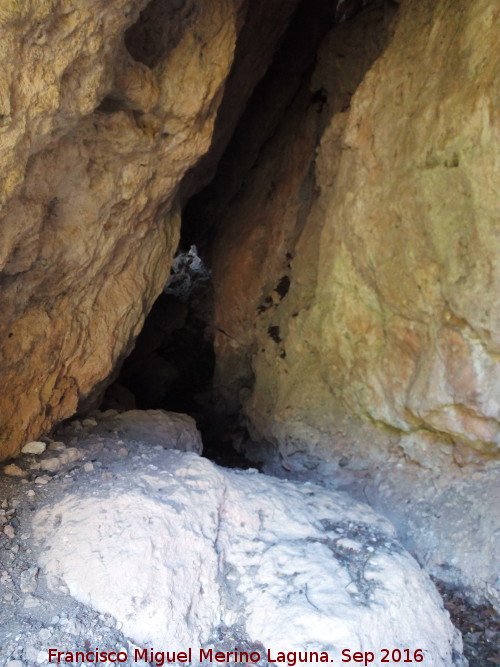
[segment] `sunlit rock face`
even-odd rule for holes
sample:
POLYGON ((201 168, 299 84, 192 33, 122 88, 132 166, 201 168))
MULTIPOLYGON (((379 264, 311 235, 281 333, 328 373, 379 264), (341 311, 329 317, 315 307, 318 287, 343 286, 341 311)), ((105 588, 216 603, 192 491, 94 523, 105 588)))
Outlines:
POLYGON ((500 238, 498 231, 495 157, 494 80, 499 51, 492 2, 427 1, 402 3, 392 24, 393 3, 367 11, 336 27, 324 38, 308 88, 285 113, 278 129, 260 152, 258 167, 240 176, 246 183, 223 219, 213 253, 216 311, 217 385, 232 409, 242 403, 255 434, 276 444, 282 457, 289 460, 298 450, 312 457, 343 457, 356 443, 371 456, 386 456, 387 445, 398 446, 409 458, 429 468, 446 459, 461 464, 498 455, 500 440, 500 311, 497 304, 500 287, 500 238))
MULTIPOLYGON (((251 3, 240 0, 193 1, 93 0, 84 3, 10 0, 0 6, 0 145, 1 149, 0 190, 0 371, 2 379, 0 438, 0 458, 15 453, 23 442, 39 435, 93 399, 124 355, 129 352, 149 309, 165 283, 179 236, 178 186, 185 173, 210 147, 217 112, 229 72, 236 78, 235 50, 239 33, 252 17, 251 3)), ((236 117, 266 65, 296 3, 274 2, 271 22, 267 26, 261 51, 241 65, 246 76, 245 86, 232 106, 236 117)), ((218 132, 218 142, 227 141, 231 127, 218 132)), ((258 2, 255 11, 268 19, 263 2, 258 2)))

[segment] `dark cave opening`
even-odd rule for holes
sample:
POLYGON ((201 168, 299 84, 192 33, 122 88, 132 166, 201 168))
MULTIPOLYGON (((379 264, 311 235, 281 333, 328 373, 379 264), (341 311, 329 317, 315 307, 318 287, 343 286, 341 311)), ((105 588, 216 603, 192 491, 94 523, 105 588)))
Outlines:
POLYGON ((213 385, 215 358, 213 343, 213 301, 211 273, 199 255, 196 245, 192 245, 186 250, 179 250, 172 266, 170 279, 149 313, 132 353, 124 362, 118 378, 107 390, 100 409, 135 410, 159 409, 187 414, 194 418, 203 438, 205 456, 223 465, 245 468, 255 465, 233 449, 234 437, 248 437, 239 415, 229 415, 219 407, 213 385))
MULTIPOLYGON (((348 23, 364 9, 395 7, 394 3, 383 0, 341 0, 334 4, 327 0, 303 0, 298 5, 267 71, 256 86, 223 150, 219 141, 221 132, 216 125, 212 147, 200 163, 187 173, 180 188, 180 197, 184 201, 180 243, 169 281, 155 303, 136 342, 135 349, 123 364, 119 377, 106 393, 102 407, 120 409, 161 409, 189 414, 195 419, 202 434, 206 456, 219 463, 244 467, 251 465, 236 449, 250 438, 245 417, 239 407, 230 406, 214 383, 216 356, 214 348, 214 298, 211 274, 213 245, 219 231, 219 215, 230 207, 231 201, 242 188, 283 124, 294 127, 288 120, 291 109, 295 114, 312 107, 317 111, 317 141, 333 112, 349 107, 350 91, 340 99, 328 100, 328 91, 314 88, 312 78, 319 46, 330 29, 340 23, 348 23)), ((161 27, 165 22, 160 4, 152 1, 143 15, 143 20, 127 33, 127 48, 136 60, 154 66, 154 44, 165 41, 161 27)), ((290 288, 290 276, 279 274, 278 293, 282 299, 290 288)), ((233 73, 237 76, 239 59, 248 58, 248 53, 237 46, 233 73)), ((225 108, 231 101, 223 98, 217 123, 226 122, 225 108)), ((172 12, 186 11, 190 3, 171 3, 172 12)), ((279 328, 271 328, 269 334, 274 341, 279 335, 279 328)), ((249 377, 247 384, 238 389, 250 392, 253 380, 249 377)), ((245 48, 250 48, 249 35, 244 35, 245 48)), ((167 35, 169 44, 179 35, 167 35)))

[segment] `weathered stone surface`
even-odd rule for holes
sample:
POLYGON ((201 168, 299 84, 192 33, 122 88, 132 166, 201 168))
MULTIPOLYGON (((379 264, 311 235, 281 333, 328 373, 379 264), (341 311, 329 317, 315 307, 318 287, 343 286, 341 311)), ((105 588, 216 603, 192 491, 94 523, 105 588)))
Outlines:
MULTIPOLYGON (((301 108, 298 98, 260 154, 258 168, 240 174, 238 185, 217 210, 224 214, 214 249, 217 385, 230 411, 243 404, 256 440, 272 443, 284 469, 304 473, 320 467, 332 477, 357 474, 360 497, 371 478, 371 499, 397 523, 411 548, 441 577, 448 562, 450 582, 466 584, 498 605, 499 593, 494 553, 499 528, 494 494, 481 501, 481 481, 467 485, 456 466, 485 465, 498 454, 500 441, 499 362, 500 319, 497 298, 500 289, 496 147, 499 132, 491 114, 498 96, 497 68, 499 51, 491 2, 444 2, 402 3, 384 53, 370 66, 380 52, 388 16, 375 9, 333 29, 321 47, 309 91, 318 91, 315 108, 301 108), (402 467, 414 464, 434 473, 413 479, 402 467), (438 496, 444 508, 430 508, 434 485, 443 476, 438 496), (410 506, 414 497, 433 517, 430 530, 423 511, 410 506), (453 524, 465 505, 469 508, 456 533, 453 524), (225 204, 237 193, 228 211, 225 204)), ((262 460, 273 456, 254 444, 253 454, 262 460)), ((490 468, 487 488, 494 489, 495 467, 490 468)))
POLYGON ((24 454, 41 454, 45 451, 47 447, 46 443, 39 441, 32 441, 25 444, 22 448, 21 452, 24 454))
POLYGON ((341 48, 335 38, 346 30, 346 23, 334 30, 323 46, 311 89, 322 86, 334 113, 320 140, 317 158, 311 151, 311 131, 303 130, 277 160, 279 139, 274 141, 274 150, 229 214, 214 255, 218 325, 230 336, 216 338, 222 385, 235 380, 224 376, 245 365, 243 384, 256 376, 255 387, 245 407, 260 432, 283 443, 291 438, 315 438, 314 433, 334 432, 339 410, 407 434, 424 430, 457 445, 459 463, 463 446, 486 455, 496 455, 500 441, 499 368, 500 317, 495 298, 500 287, 499 242, 496 228, 495 155, 496 130, 490 113, 496 94, 493 63, 498 53, 491 3, 485 1, 473 5, 430 2, 402 7, 389 48, 368 72, 349 105, 341 96, 357 86, 356 76, 346 63, 357 63, 352 47, 359 35, 351 25, 341 48), (332 91, 331 77, 342 56, 342 69, 332 91), (280 294, 279 284, 286 279, 287 296, 280 294), (305 191, 309 177, 315 186, 305 191))
POLYGON ((187 415, 159 410, 133 410, 113 415, 109 415, 96 413, 96 423, 94 427, 87 427, 87 433, 93 435, 106 435, 110 433, 114 433, 129 440, 135 440, 149 443, 152 446, 161 446, 167 449, 176 449, 184 451, 191 451, 201 455, 203 447, 200 434, 196 427, 195 420, 187 415))
POLYGON ((14 453, 23 438, 34 436, 75 411, 79 400, 84 399, 111 371, 140 329, 144 316, 168 275, 169 260, 177 244, 178 228, 174 203, 175 187, 185 171, 208 147, 218 98, 231 63, 236 33, 231 3, 220 0, 210 12, 200 9, 195 19, 197 38, 189 30, 153 71, 133 61, 123 44, 123 32, 135 19, 144 2, 91 2, 77 10, 67 6, 52 10, 52 3, 41 3, 46 9, 34 25, 32 13, 14 18, 2 26, 3 61, 9 62, 3 87, 10 92, 10 106, 4 115, 2 172, 8 181, 3 186, 2 253, 2 348, 1 352, 3 379, 9 391, 2 395, 2 455, 14 453), (198 66, 202 53, 218 65, 211 70, 198 66), (101 101, 108 95, 108 107, 101 101))
POLYGON ((331 659, 339 662, 342 649, 361 650, 370 647, 399 647, 423 650, 425 660, 436 666, 461 665, 460 643, 431 581, 397 542, 388 523, 367 507, 340 493, 327 491, 317 486, 282 481, 250 471, 229 471, 191 453, 164 451, 155 453, 155 462, 140 470, 140 463, 129 459, 114 464, 117 474, 103 486, 70 493, 37 513, 33 524, 42 545, 37 557, 52 589, 66 591, 79 600, 117 619, 127 637, 146 647, 168 647, 169 651, 194 647, 193 664, 199 664, 198 648, 231 637, 230 651, 238 642, 258 650, 329 650, 331 659))
MULTIPOLYGON (((132 346, 146 314, 165 283, 179 234, 177 191, 182 177, 211 146, 213 128, 227 76, 233 67, 235 45, 246 15, 252 13, 251 2, 219 0, 210 3, 133 0, 94 0, 75 6, 71 1, 9 2, 0 8, 0 53, 3 65, 0 75, 0 202, 2 206, 0 225, 0 365, 4 390, 0 400, 0 458, 15 453, 25 441, 49 430, 53 424, 74 413, 78 405, 89 405, 115 367, 132 346)), ((255 51, 258 68, 246 83, 249 95, 286 24, 293 3, 280 2, 274 8, 276 23, 267 25, 265 54, 255 51)), ((246 72, 252 71, 251 59, 243 65, 246 72)))

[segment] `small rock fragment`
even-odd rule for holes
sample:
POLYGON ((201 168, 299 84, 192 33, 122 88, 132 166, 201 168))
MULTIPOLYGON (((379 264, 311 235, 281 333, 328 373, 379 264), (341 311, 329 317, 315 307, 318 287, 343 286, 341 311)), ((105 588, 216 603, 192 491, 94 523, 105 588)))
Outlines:
POLYGON ((82 420, 82 425, 87 427, 92 426, 97 426, 97 422, 96 419, 91 417, 92 418, 86 418, 82 420))
POLYGON ((74 447, 69 447, 62 452, 58 457, 61 464, 65 465, 74 462, 78 460, 83 456, 80 450, 74 447))
POLYGON ((30 664, 35 663, 37 662, 38 654, 38 649, 33 645, 28 645, 25 650, 25 656, 27 660, 30 664))
POLYGON ((88 462, 84 464, 84 471, 87 472, 91 472, 94 470, 94 466, 92 462, 88 462))
POLYGON ((15 536, 15 532, 13 527, 9 524, 8 524, 4 526, 3 531, 6 536, 10 539, 13 539, 15 536))
POLYGON ((28 595, 25 599, 23 605, 24 608, 27 609, 34 608, 40 606, 40 601, 36 598, 31 595, 28 595))
POLYGON ((66 447, 65 443, 59 441, 55 441, 51 443, 50 444, 48 448, 51 451, 62 451, 66 449, 66 447))
POLYGON ((36 662, 41 665, 47 664, 47 651, 42 649, 38 651, 36 662))
POLYGON ((20 579, 20 588, 21 592, 26 593, 32 593, 36 592, 38 584, 38 575, 39 569, 35 566, 21 572, 20 579))
POLYGON ((24 445, 20 451, 24 454, 32 454, 37 455, 41 454, 45 451, 46 447, 46 443, 39 441, 31 441, 24 445))
POLYGON ((57 472, 60 468, 61 464, 60 459, 56 457, 52 457, 41 461, 40 465, 41 469, 50 472, 57 472))
POLYGON ((100 614, 99 616, 99 620, 106 626, 110 628, 116 627, 116 620, 113 616, 108 613, 104 613, 106 614, 100 614))
POLYGON ((50 477, 46 475, 42 475, 35 478, 34 483, 36 484, 43 485, 47 484, 50 480, 51 479, 50 477))
POLYGON ((128 451, 125 447, 121 447, 118 451, 118 455, 123 458, 127 456, 129 452, 128 451))
POLYGON ((23 662, 19 660, 10 660, 5 663, 5 667, 23 667, 23 662))
POLYGON ((47 628, 43 628, 39 631, 38 635, 41 641, 47 641, 51 636, 52 635, 51 631, 47 628))
POLYGON ((85 632, 85 626, 78 619, 70 618, 67 623, 65 628, 65 632, 74 635, 78 636, 85 632))
POLYGON ((34 497, 35 495, 35 491, 33 489, 29 489, 27 492, 27 496, 30 497, 34 497))
POLYGON ((9 464, 4 467, 4 474, 10 476, 23 477, 27 475, 27 473, 18 466, 15 464, 9 464))

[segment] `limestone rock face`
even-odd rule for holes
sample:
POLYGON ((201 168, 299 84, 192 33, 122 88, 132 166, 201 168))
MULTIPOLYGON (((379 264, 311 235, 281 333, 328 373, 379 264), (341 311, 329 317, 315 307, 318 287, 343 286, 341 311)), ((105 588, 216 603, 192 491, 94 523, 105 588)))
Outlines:
POLYGON ((256 434, 276 443, 281 455, 290 459, 299 450, 314 458, 341 458, 357 441, 370 457, 386 456, 387 444, 397 445, 406 457, 432 468, 445 458, 460 464, 498 455, 500 442, 500 311, 497 304, 500 287, 500 239, 498 232, 496 141, 499 133, 492 116, 499 89, 495 79, 499 50, 492 3, 484 0, 475 3, 426 0, 420 3, 402 3, 395 22, 387 28, 387 13, 374 9, 334 28, 323 42, 309 89, 316 93, 316 107, 304 115, 291 108, 278 132, 262 152, 262 162, 225 217, 214 250, 217 325, 218 384, 228 397, 239 395, 256 434), (380 38, 390 35, 385 51, 380 38))
POLYGON ((254 441, 242 446, 253 459, 267 462, 266 470, 302 479, 315 478, 365 499, 394 522, 404 543, 434 575, 498 606, 498 481, 499 427, 500 245, 496 183, 499 175, 495 157, 498 129, 492 113, 499 100, 496 78, 499 51, 491 2, 404 2, 391 24, 391 7, 373 8, 336 27, 322 40, 315 72, 283 116, 277 131, 259 139, 259 166, 238 172, 239 146, 232 147, 233 192, 220 195, 228 174, 222 174, 215 211, 224 213, 213 251, 216 324, 217 388, 229 413, 243 405, 254 441))
MULTIPOLYGON (((0 7, 0 52, 3 65, 0 74, 0 313, 0 369, 2 380, 0 439, 0 457, 6 457, 90 400, 132 345, 146 314, 165 283, 179 236, 178 185, 185 173, 210 147, 214 124, 228 74, 238 68, 234 60, 236 40, 252 4, 239 0, 217 0, 211 3, 133 0, 95 0, 75 4, 69 0, 30 2, 7 1, 0 7)), ((268 28, 265 52, 269 59, 274 43, 284 29, 294 3, 275 3, 276 29, 268 28)), ((258 53, 259 68, 246 79, 247 97, 261 74, 263 55, 258 53)), ((252 72, 251 63, 244 63, 244 72, 252 72)), ((243 94, 237 104, 246 103, 243 94)))
POLYGON ((41 569, 51 587, 116 618, 126 637, 140 646, 182 651, 193 647, 192 664, 200 664, 199 648, 212 646, 217 650, 257 650, 265 658, 267 649, 276 657, 279 650, 327 651, 329 661, 339 662, 344 648, 353 651, 398 647, 421 651, 426 661, 436 666, 462 665, 461 644, 434 587, 419 566, 399 545, 389 524, 366 506, 343 494, 312 485, 287 482, 250 471, 225 470, 192 453, 149 449, 149 456, 123 459, 108 467, 109 477, 104 484, 100 476, 89 477, 85 488, 60 494, 52 486, 53 498, 36 514, 33 526, 40 547, 37 552, 41 569))

